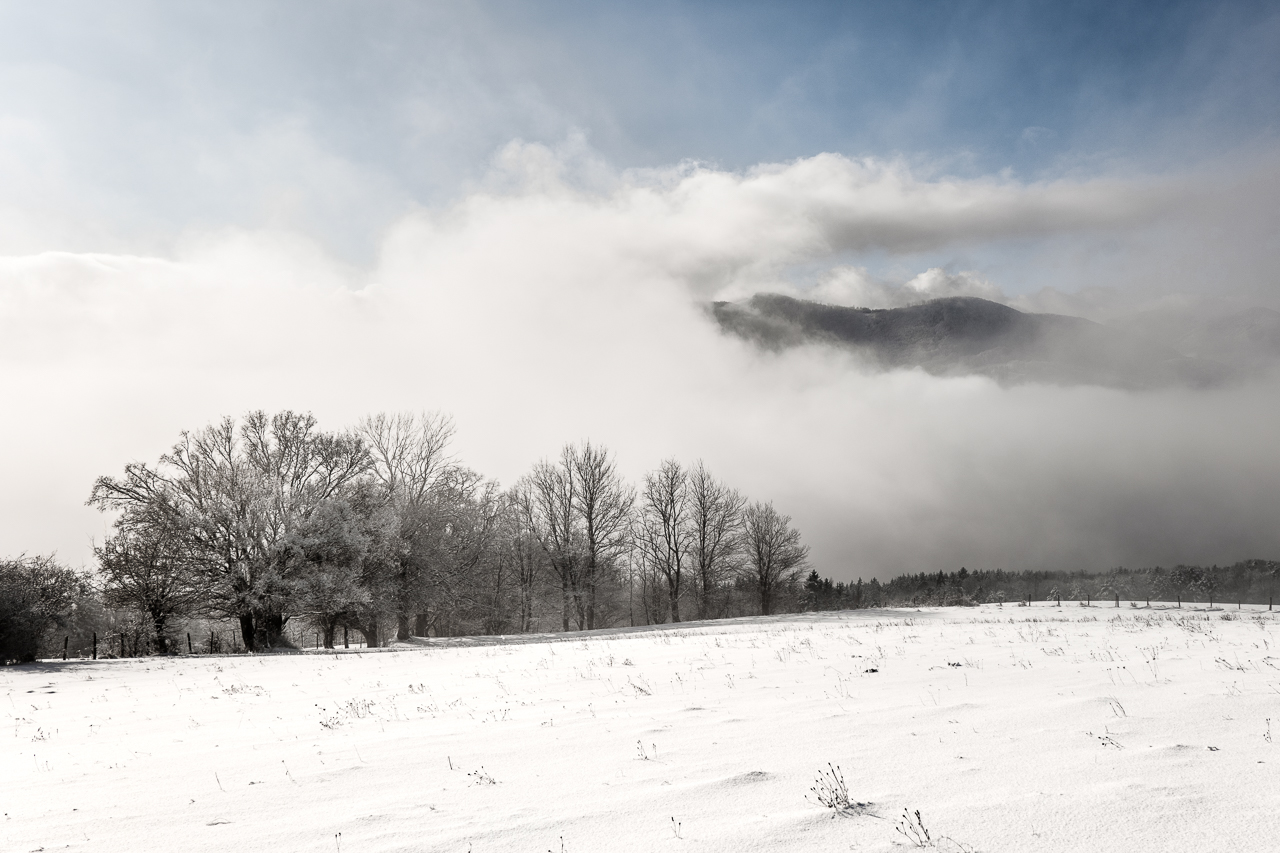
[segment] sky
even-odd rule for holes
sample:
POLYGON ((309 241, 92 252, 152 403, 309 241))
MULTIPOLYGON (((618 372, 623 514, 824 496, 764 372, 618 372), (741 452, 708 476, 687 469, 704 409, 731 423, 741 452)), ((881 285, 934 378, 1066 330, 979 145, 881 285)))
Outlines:
POLYGON ((774 290, 844 302, 883 292, 968 292, 1104 321, 1152 309, 1280 308, 1280 10, 1272 3, 407 3, 387 2, 0 3, 0 498, 0 555, 52 552, 87 567, 110 522, 83 504, 94 478, 161 455, 182 431, 255 409, 312 411, 333 430, 375 411, 445 411, 456 420, 458 458, 507 485, 569 440, 605 443, 633 481, 667 457, 704 461, 727 482, 793 516, 821 573, 840 579, 959 568, 1077 568, 1230 561, 1280 554, 1280 455, 1271 436, 1280 388, 1271 376, 1216 389, 1131 392, 1084 386, 999 386, 986 379, 878 371, 819 348, 764 355, 715 331, 704 304, 774 290))

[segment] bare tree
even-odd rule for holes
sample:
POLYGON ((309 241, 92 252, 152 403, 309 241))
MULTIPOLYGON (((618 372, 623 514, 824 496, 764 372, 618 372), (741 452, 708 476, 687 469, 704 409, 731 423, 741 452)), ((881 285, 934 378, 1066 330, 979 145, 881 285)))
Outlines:
POLYGON ((174 620, 199 612, 208 594, 201 573, 195 569, 183 541, 180 519, 169 507, 148 507, 145 515, 126 513, 115 523, 116 533, 94 550, 101 570, 103 601, 110 606, 134 609, 143 615, 151 628, 155 650, 165 654, 169 648, 168 634, 174 620))
POLYGON ((563 446, 558 462, 540 461, 519 487, 529 491, 527 520, 561 589, 562 630, 570 630, 571 618, 579 630, 595 628, 600 611, 600 591, 629 546, 631 513, 636 494, 623 482, 608 451, 587 443, 563 446))
POLYGON ((522 633, 528 633, 533 628, 533 611, 536 592, 545 562, 546 554, 540 546, 535 524, 536 513, 534 492, 529 480, 520 480, 507 494, 503 516, 505 528, 503 533, 507 558, 515 573, 518 590, 518 630, 522 633))
POLYGON ((643 556, 641 547, 632 551, 628 569, 630 623, 636 625, 636 606, 638 598, 641 625, 662 624, 670 615, 669 598, 665 582, 659 570, 647 559, 643 556))
POLYGON ((374 479, 379 483, 385 504, 395 516, 402 545, 397 551, 389 580, 396 621, 396 638, 401 641, 427 633, 432 593, 439 588, 442 557, 439 540, 447 521, 447 510, 442 505, 440 489, 456 467, 447 450, 455 429, 449 416, 437 413, 379 414, 362 419, 357 430, 369 448, 374 479))
POLYGON ((383 486, 386 494, 397 501, 418 505, 428 502, 432 490, 454 461, 446 452, 455 430, 452 420, 444 414, 435 412, 418 414, 404 413, 389 415, 381 413, 361 420, 357 431, 367 444, 373 464, 372 469, 374 476, 383 486))
POLYGON ((704 619, 713 617, 713 599, 716 591, 734 572, 742 547, 741 537, 745 497, 713 478, 700 460, 688 473, 688 512, 690 561, 696 577, 698 618, 704 619))
POLYGON ((613 570, 630 545, 630 521, 635 499, 634 490, 623 482, 608 451, 584 441, 580 446, 565 448, 573 478, 578 480, 574 505, 581 520, 583 531, 583 560, 581 580, 581 593, 576 600, 579 626, 591 629, 596 627, 599 604, 599 592, 607 572, 613 570))
POLYGON ((692 529, 690 525, 688 475, 676 460, 665 460, 657 471, 647 474, 641 500, 641 508, 636 526, 636 542, 645 568, 662 581, 666 593, 668 617, 671 622, 681 622, 679 604, 685 568, 688 562, 692 529))
POLYGON ((530 495, 528 522, 542 549, 554 576, 559 583, 561 596, 562 630, 569 631, 574 600, 579 596, 580 568, 583 561, 583 534, 576 515, 577 480, 575 476, 571 448, 565 446, 559 465, 545 461, 539 462, 520 487, 528 488, 530 495))
POLYGON ((801 544, 799 532, 791 527, 791 517, 778 513, 770 503, 755 502, 746 508, 744 515, 744 544, 751 578, 758 590, 761 615, 770 615, 778 589, 792 583, 807 564, 808 547, 801 544))
POLYGON ((502 592, 504 570, 497 543, 502 508, 498 484, 467 468, 455 465, 442 481, 437 500, 444 523, 438 530, 440 562, 436 578, 439 597, 437 611, 443 610, 448 624, 447 633, 455 633, 468 614, 477 615, 485 633, 500 633, 507 620, 502 592))

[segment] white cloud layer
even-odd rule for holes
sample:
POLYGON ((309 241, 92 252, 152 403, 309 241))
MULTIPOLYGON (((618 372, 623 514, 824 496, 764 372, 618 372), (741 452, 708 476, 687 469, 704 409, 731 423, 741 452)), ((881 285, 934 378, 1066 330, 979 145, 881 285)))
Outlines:
POLYGON ((767 355, 717 333, 702 301, 788 287, 811 274, 823 299, 847 302, 1002 292, 987 276, 929 264, 891 285, 842 260, 849 252, 925 253, 1004 240, 1064 240, 1150 228, 1189 191, 1175 182, 954 180, 921 178, 899 163, 821 156, 736 174, 695 166, 629 176, 534 145, 514 143, 502 152, 487 186, 447 208, 406 215, 390 230, 371 269, 343 265, 303 238, 284 232, 221 231, 188 237, 171 257, 54 253, 0 258, 0 391, 6 486, 0 496, 0 554, 57 550, 75 562, 87 560, 89 538, 103 534, 103 520, 81 505, 95 475, 117 472, 130 459, 154 460, 184 430, 255 408, 312 410, 331 428, 379 410, 441 409, 457 417, 461 457, 507 483, 564 442, 589 437, 613 448, 633 478, 666 456, 703 460, 727 481, 795 516, 822 572, 841 578, 943 568, 1103 568, 1112 564, 1228 560, 1279 553, 1273 508, 1280 504, 1280 466, 1270 429, 1279 396, 1271 385, 1138 394, 1089 387, 1004 389, 980 378, 942 379, 915 372, 868 373, 842 355, 809 348, 767 355))

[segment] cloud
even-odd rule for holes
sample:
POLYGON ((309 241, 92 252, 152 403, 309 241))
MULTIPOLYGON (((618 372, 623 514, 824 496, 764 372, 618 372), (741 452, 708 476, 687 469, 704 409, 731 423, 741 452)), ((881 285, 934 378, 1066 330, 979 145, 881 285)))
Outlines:
MULTIPOLYGON (((919 178, 904 163, 824 154, 786 164, 769 164, 737 174, 689 163, 672 170, 648 170, 627 175, 605 194, 576 191, 574 175, 564 173, 564 160, 542 146, 520 143, 505 148, 498 161, 509 185, 522 186, 531 209, 555 200, 562 215, 574 219, 574 235, 607 230, 631 260, 648 265, 654 273, 677 279, 706 297, 745 292, 777 277, 789 267, 850 252, 878 252, 900 255, 942 250, 956 245, 1091 233, 1138 226, 1161 218, 1172 202, 1187 194, 1178 182, 1098 180, 1022 184, 1006 179, 919 178)), ((476 194, 455 209, 455 216, 473 209, 514 209, 515 200, 476 194)), ((599 187, 599 168, 592 168, 595 184, 599 187)))
MULTIPOLYGON (((789 280, 796 268, 816 268, 819 280, 873 289, 875 280, 839 259, 841 251, 872 247, 884 253, 1148 222, 1163 185, 1106 181, 1023 185, 1003 180, 960 181, 916 176, 899 164, 825 156, 733 174, 691 164, 655 173, 595 175, 569 157, 523 143, 504 150, 493 181, 450 206, 404 215, 386 234, 377 262, 366 269, 337 262, 314 243, 289 232, 222 230, 187 237, 171 256, 53 253, 0 258, 0 395, 9 414, 0 424, 7 470, 0 514, 0 553, 57 549, 74 561, 87 559, 89 537, 103 533, 102 519, 80 506, 93 479, 136 459, 153 460, 184 430, 255 408, 312 410, 331 428, 378 410, 443 409, 458 420, 458 454, 476 468, 508 483, 565 442, 588 437, 614 448, 626 473, 637 478, 665 457, 702 458, 724 479, 794 516, 823 572, 842 578, 941 568, 1103 568, 1114 563, 1230 560, 1274 553, 1280 544, 1270 509, 1280 502, 1280 461, 1272 450, 1277 388, 1257 384, 1216 391, 1133 394, 1098 388, 1000 387, 983 378, 935 378, 916 371, 873 373, 841 354, 808 348, 767 355, 716 332, 702 300, 789 280)), ((901 279, 918 297, 998 287, 981 275, 929 266, 901 279)))
POLYGON ((1037 145, 1047 141, 1053 140, 1058 134, 1052 129, 1040 126, 1027 126, 1019 135, 1019 141, 1025 144, 1032 145, 1037 145))
POLYGON ((795 289, 798 296, 827 304, 868 308, 889 308, 900 307, 938 298, 958 296, 969 296, 1007 303, 1010 298, 996 286, 975 271, 953 271, 940 267, 932 267, 900 284, 871 276, 865 267, 838 267, 833 269, 815 286, 805 289, 795 289))

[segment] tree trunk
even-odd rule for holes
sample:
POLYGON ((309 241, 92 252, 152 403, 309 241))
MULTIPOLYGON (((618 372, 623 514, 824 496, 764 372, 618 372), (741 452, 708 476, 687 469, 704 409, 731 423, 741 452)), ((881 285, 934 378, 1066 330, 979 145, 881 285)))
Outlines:
POLYGON ((429 634, 429 619, 427 613, 417 613, 414 618, 414 624, 413 635, 417 637, 427 637, 429 634))
POLYGON ((272 648, 279 644, 287 618, 282 613, 267 611, 259 614, 257 620, 257 646, 259 650, 272 648))
POLYGON ((679 596, 678 587, 674 584, 670 584, 668 588, 669 594, 669 603, 670 619, 672 623, 678 623, 681 621, 679 609, 679 596))
POLYGON ((327 649, 333 649, 335 645, 335 637, 337 625, 335 620, 327 620, 323 627, 323 647, 327 649))
POLYGON ((152 616, 155 638, 156 650, 159 654, 168 654, 168 649, 167 637, 165 635, 165 628, 167 619, 165 614, 161 613, 153 613, 152 616))
POLYGON ((257 652, 256 637, 256 628, 254 622, 254 616, 251 612, 240 614, 239 619, 241 635, 247 652, 257 652))
POLYGON ((409 640, 411 636, 409 614, 405 613, 397 613, 397 631, 396 640, 400 642, 404 642, 409 640))
POLYGON ((644 625, 652 625, 654 621, 651 615, 647 577, 642 572, 641 579, 641 600, 643 612, 644 625))
POLYGON ((562 625, 563 631, 568 632, 570 629, 570 621, 571 599, 567 574, 562 576, 562 625))
POLYGON ((762 583, 760 586, 760 603, 761 615, 766 616, 771 615, 771 591, 767 585, 762 583))
POLYGON ((375 648, 379 647, 379 633, 377 620, 374 620, 367 625, 363 624, 356 627, 361 632, 365 639, 367 648, 375 648))

